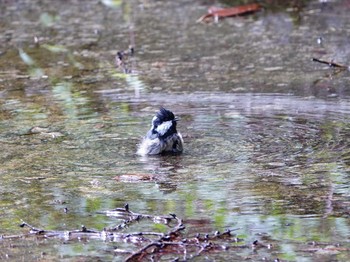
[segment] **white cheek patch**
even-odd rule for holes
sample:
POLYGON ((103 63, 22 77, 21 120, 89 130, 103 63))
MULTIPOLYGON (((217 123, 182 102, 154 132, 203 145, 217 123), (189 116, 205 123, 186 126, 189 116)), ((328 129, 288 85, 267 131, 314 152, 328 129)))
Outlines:
POLYGON ((167 121, 163 123, 156 128, 156 130, 160 135, 164 135, 169 129, 172 125, 172 121, 170 120, 171 121, 167 121))

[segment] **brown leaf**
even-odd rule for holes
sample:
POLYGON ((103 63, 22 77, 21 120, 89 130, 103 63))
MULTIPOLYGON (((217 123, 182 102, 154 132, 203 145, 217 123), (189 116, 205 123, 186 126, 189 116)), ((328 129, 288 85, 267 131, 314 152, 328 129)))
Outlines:
POLYGON ((243 5, 235 7, 228 8, 224 8, 210 7, 208 10, 208 14, 202 16, 196 21, 199 22, 208 21, 212 18, 215 20, 222 18, 233 16, 242 15, 249 13, 255 12, 261 9, 261 6, 258 4, 246 4, 248 5, 243 5))

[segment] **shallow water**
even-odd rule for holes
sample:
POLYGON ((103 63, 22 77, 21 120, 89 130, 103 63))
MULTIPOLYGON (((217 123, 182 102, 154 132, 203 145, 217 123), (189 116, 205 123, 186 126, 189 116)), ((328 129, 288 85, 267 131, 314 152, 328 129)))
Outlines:
MULTIPOLYGON (((159 214, 175 213, 184 220, 189 236, 199 232, 210 233, 232 227, 246 245, 256 240, 273 244, 274 248, 254 250, 247 248, 202 256, 209 260, 249 258, 254 261, 279 259, 291 261, 347 261, 349 257, 349 167, 350 163, 349 132, 350 103, 348 70, 340 71, 309 61, 314 56, 347 64, 348 45, 346 33, 350 30, 346 11, 347 0, 325 5, 311 1, 300 12, 300 21, 289 11, 269 12, 269 8, 253 16, 227 19, 217 24, 196 24, 195 20, 206 11, 206 5, 190 1, 168 2, 122 3, 114 8, 95 3, 81 4, 32 3, 20 0, 17 4, 4 3, 3 30, 1 34, 0 141, 2 150, 0 154, 0 233, 4 235, 19 234, 28 231, 18 227, 22 219, 36 227, 54 230, 76 230, 82 225, 99 230, 121 223, 115 219, 95 213, 129 204, 132 211, 140 213, 159 214), (150 121, 160 105, 170 109, 180 118, 178 129, 184 137, 185 151, 181 156, 140 157, 135 155, 137 145, 149 127, 150 121), (135 40, 136 55, 128 64, 133 73, 127 75, 114 66, 114 55, 135 40), (316 243, 334 248, 312 250, 316 243), (324 40, 322 46, 316 43, 321 35, 324 40), (139 180, 140 176, 150 176, 151 180, 139 180)), ((126 256, 112 252, 117 247, 132 249, 127 243, 92 240, 75 240, 24 238, 0 241, 0 257, 15 260, 122 260, 126 256)), ((146 226, 142 223, 128 230, 144 230, 146 226)))

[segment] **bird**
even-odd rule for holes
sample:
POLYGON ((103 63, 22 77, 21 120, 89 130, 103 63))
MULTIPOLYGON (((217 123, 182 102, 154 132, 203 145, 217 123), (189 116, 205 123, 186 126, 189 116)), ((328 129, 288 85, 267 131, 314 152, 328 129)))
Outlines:
POLYGON ((178 154, 182 153, 183 149, 183 139, 181 135, 177 130, 176 127, 178 119, 171 111, 161 107, 160 109, 152 119, 151 128, 143 139, 137 150, 137 154, 142 156, 151 155, 156 155, 166 153, 171 153, 178 154))

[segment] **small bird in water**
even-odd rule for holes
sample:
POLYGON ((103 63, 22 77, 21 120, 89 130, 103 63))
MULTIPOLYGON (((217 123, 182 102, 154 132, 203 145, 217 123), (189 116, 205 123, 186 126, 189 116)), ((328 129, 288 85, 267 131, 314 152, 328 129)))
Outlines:
POLYGON ((152 126, 145 137, 143 139, 137 151, 137 154, 142 155, 154 155, 164 153, 181 153, 183 150, 183 140, 181 134, 177 132, 176 126, 177 124, 177 119, 172 112, 162 107, 161 107, 158 113, 153 117, 152 122, 152 126))

